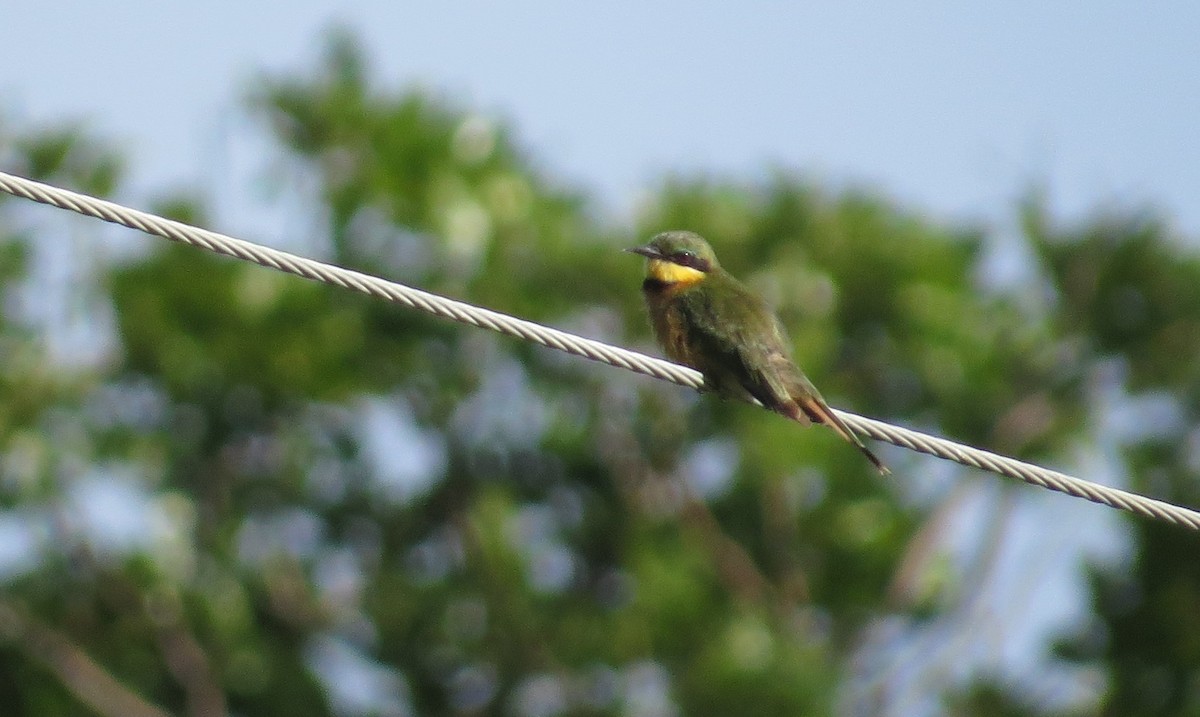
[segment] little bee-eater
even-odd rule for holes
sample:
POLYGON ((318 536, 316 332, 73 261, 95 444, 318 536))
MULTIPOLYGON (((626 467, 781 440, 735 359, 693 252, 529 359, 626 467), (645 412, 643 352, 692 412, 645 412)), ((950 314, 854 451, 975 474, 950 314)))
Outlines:
POLYGON ((721 268, 710 245, 697 234, 686 231, 670 231, 656 235, 649 244, 626 250, 647 257, 646 274, 642 289, 657 340, 671 359, 702 372, 706 388, 725 398, 756 398, 762 405, 801 424, 819 423, 827 426, 858 448, 882 475, 891 473, 865 445, 859 437, 832 411, 812 383, 792 361, 786 336, 777 318, 762 299, 721 268))

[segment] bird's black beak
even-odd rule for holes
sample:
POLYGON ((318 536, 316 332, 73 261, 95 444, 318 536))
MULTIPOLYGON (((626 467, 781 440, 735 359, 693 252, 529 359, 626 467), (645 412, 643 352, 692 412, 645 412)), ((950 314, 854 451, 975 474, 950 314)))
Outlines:
POLYGON ((655 259, 663 258, 661 253, 657 249, 650 245, 628 248, 624 250, 625 252, 637 254, 648 258, 655 259))

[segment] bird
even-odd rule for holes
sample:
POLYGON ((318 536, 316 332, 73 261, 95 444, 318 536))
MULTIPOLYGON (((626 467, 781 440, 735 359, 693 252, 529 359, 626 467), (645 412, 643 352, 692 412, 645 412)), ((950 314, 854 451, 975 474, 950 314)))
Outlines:
POLYGON ((765 407, 803 425, 824 424, 861 451, 882 476, 891 471, 830 408, 817 389, 792 360, 788 340, 781 323, 765 301, 721 267, 710 244, 695 232, 676 230, 656 234, 648 244, 624 250, 646 258, 646 270, 642 291, 655 337, 669 358, 699 371, 704 377, 704 389, 724 398, 747 400, 756 399, 765 407))

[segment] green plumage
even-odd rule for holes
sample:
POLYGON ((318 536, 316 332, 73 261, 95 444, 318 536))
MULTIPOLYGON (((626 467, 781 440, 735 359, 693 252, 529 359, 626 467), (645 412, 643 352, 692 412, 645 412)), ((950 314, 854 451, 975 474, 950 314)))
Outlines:
POLYGON ((706 388, 725 398, 756 399, 769 409, 804 424, 812 422, 828 425, 846 440, 856 445, 882 474, 890 472, 848 427, 831 411, 818 391, 791 359, 786 334, 767 304, 721 267, 707 241, 692 232, 675 231, 658 234, 648 245, 629 250, 647 257, 648 263, 643 292, 656 337, 670 358, 702 372, 706 388))

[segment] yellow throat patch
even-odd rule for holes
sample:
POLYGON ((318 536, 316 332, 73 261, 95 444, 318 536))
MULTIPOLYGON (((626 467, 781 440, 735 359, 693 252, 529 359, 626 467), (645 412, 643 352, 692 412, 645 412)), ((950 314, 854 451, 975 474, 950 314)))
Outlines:
POLYGON ((649 259, 647 265, 646 277, 674 286, 695 284, 705 278, 705 273, 697 269, 677 264, 661 259, 649 259))

